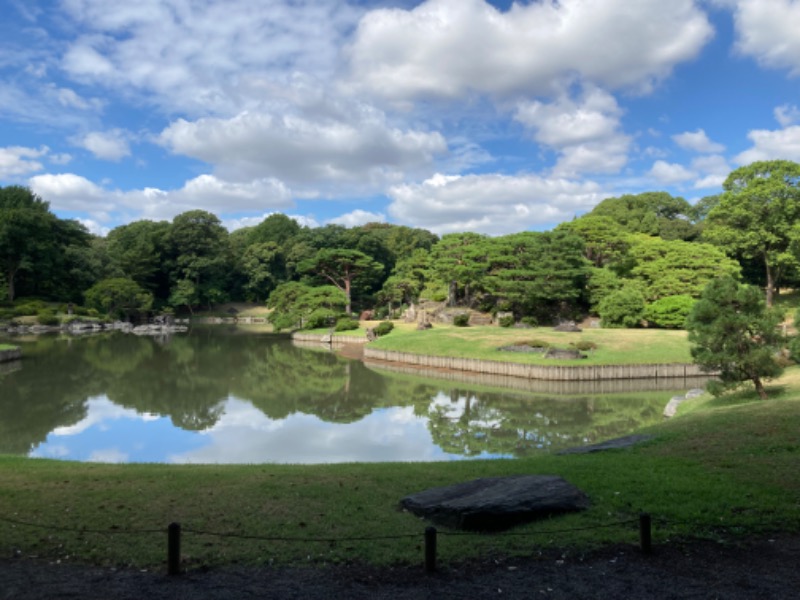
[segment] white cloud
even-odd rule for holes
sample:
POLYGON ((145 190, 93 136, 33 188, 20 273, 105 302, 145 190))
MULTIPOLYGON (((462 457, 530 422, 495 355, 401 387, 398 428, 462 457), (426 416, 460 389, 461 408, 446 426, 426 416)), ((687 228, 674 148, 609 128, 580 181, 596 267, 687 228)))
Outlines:
POLYGON ((720 187, 732 169, 728 162, 723 156, 712 154, 710 155, 699 156, 692 160, 691 166, 694 171, 700 173, 701 177, 694 183, 694 188, 698 189, 715 188, 720 187))
POLYGON ((104 132, 97 131, 89 133, 75 140, 75 144, 88 150, 97 158, 112 161, 117 161, 131 154, 128 142, 129 134, 121 129, 114 129, 104 132))
POLYGON ((346 227, 355 227, 369 223, 380 222, 385 222, 387 217, 383 214, 366 211, 359 209, 357 209, 351 212, 334 218, 329 220, 329 223, 342 225, 346 227))
POLYGON ((273 179, 258 179, 243 183, 224 181, 212 175, 202 175, 187 181, 180 189, 168 190, 149 188, 126 191, 104 188, 79 175, 67 173, 41 175, 30 178, 29 183, 34 192, 50 202, 54 209, 69 211, 87 211, 92 219, 101 223, 108 222, 111 211, 124 210, 136 218, 169 219, 188 210, 201 209, 216 213, 231 213, 260 210, 268 208, 283 209, 293 205, 289 190, 281 183, 273 179))
POLYGON ((293 186, 315 191, 318 187, 334 183, 371 189, 401 180, 408 171, 429 170, 435 157, 447 151, 446 143, 441 134, 395 128, 386 123, 383 114, 367 107, 360 107, 348 120, 330 118, 314 120, 288 114, 278 116, 262 113, 244 112, 230 119, 206 118, 191 122, 182 119, 173 123, 162 132, 159 140, 175 153, 199 159, 213 165, 221 176, 235 180, 257 177, 275 177, 293 186))
POLYGON ((778 130, 751 130, 747 136, 753 143, 753 147, 737 155, 734 160, 737 164, 744 165, 752 162, 765 160, 782 159, 800 161, 800 126, 793 126, 778 130))
POLYGON ((705 14, 690 0, 663 2, 659 0, 608 0, 513 3, 508 11, 501 12, 483 0, 428 0, 409 10, 387 8, 369 11, 361 20, 348 54, 353 81, 377 95, 402 102, 421 97, 460 98, 471 91, 499 96, 553 93, 555 85, 577 78, 614 88, 634 88, 644 91, 671 73, 675 65, 694 58, 713 33, 705 14))
POLYGON ((648 174, 661 183, 670 185, 680 183, 695 178, 697 174, 679 164, 671 163, 661 160, 659 160, 654 163, 648 174))
POLYGON ((38 149, 26 147, 14 146, 0 147, 0 179, 7 179, 29 174, 43 169, 42 163, 36 160, 48 154, 49 149, 44 146, 38 149))
POLYGON ((786 127, 800 121, 800 109, 795 105, 784 104, 775 108, 774 111, 774 116, 781 126, 786 127))
POLYGON ((565 96, 551 103, 536 101, 518 103, 515 119, 531 129, 536 141, 559 152, 560 156, 554 168, 555 173, 565 176, 575 176, 582 173, 616 173, 626 164, 630 138, 621 132, 619 120, 622 112, 614 97, 603 90, 589 86, 577 102, 565 96))
POLYGON ((548 227, 591 209, 599 201, 608 196, 596 183, 590 181, 578 182, 562 178, 545 178, 534 175, 507 176, 498 174, 480 175, 448 176, 439 174, 419 184, 405 184, 392 187, 388 193, 392 201, 389 208, 390 214, 399 222, 433 231, 440 234, 464 231, 474 231, 492 234, 504 234, 531 228, 548 227))
POLYGON ((111 230, 111 228, 107 226, 103 225, 92 219, 87 219, 81 218, 77 220, 85 226, 88 231, 93 234, 101 237, 105 237, 111 230))
POLYGON ((737 0, 725 3, 734 8, 734 19, 737 38, 736 47, 740 53, 755 58, 762 66, 780 69, 787 69, 792 76, 800 75, 800 37, 796 34, 800 27, 800 4, 795 0, 737 0))
POLYGON ((126 95, 137 94, 167 111, 194 114, 235 114, 244 106, 257 106, 274 88, 283 86, 292 73, 302 72, 315 76, 327 77, 336 70, 339 48, 345 35, 353 28, 360 12, 341 0, 298 0, 290 3, 278 0, 199 0, 191 3, 150 0, 145 2, 117 3, 111 11, 106 0, 73 0, 63 3, 67 13, 82 34, 70 42, 60 66, 75 80, 118 90, 126 95))
POLYGON ((725 146, 709 139, 706 133, 702 128, 694 132, 686 132, 672 136, 673 141, 679 146, 684 149, 700 153, 705 153, 714 154, 724 151, 725 146))
MULTIPOLYGON (((256 216, 252 216, 237 218, 222 220, 223 224, 230 232, 245 227, 252 227, 258 225, 271 215, 275 213, 270 212, 256 216)), ((302 227, 316 228, 320 226, 319 222, 312 218, 307 216, 295 215, 288 214, 287 216, 295 221, 302 227)))

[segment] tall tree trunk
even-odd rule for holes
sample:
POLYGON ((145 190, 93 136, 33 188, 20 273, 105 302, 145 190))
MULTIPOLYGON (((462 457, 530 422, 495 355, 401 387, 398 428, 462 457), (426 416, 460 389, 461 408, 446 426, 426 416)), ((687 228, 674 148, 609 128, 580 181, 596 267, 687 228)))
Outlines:
POLYGON ((769 262, 768 258, 765 257, 766 285, 766 304, 769 309, 773 306, 773 297, 775 285, 773 270, 769 262))
POLYGON ((9 266, 7 270, 7 295, 9 303, 14 301, 15 295, 15 287, 14 282, 17 269, 9 266))
POLYGON ((765 400, 769 398, 768 397, 765 389, 760 377, 756 376, 752 378, 756 390, 761 400, 765 400))
POLYGON ((352 314, 351 299, 351 282, 349 278, 346 278, 344 281, 345 286, 346 306, 346 312, 349 316, 352 314))
POLYGON ((457 287, 457 281, 454 280, 450 282, 448 290, 448 299, 447 304, 451 307, 456 305, 457 287))

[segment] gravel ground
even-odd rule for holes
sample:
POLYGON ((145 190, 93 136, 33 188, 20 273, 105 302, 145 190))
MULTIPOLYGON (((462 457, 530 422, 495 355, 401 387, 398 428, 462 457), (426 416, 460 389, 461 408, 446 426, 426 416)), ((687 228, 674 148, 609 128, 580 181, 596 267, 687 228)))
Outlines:
POLYGON ((359 565, 314 568, 226 567, 197 570, 171 577, 161 573, 60 564, 24 559, 0 559, 0 598, 37 600, 62 598, 176 600, 271 598, 312 600, 336 598, 371 599, 475 599, 479 598, 608 599, 696 599, 759 600, 800 598, 800 535, 737 543, 673 542, 655 547, 652 555, 645 556, 635 547, 619 546, 581 555, 562 554, 554 551, 536 558, 476 561, 441 567, 436 574, 426 575, 421 567, 378 568, 359 565))

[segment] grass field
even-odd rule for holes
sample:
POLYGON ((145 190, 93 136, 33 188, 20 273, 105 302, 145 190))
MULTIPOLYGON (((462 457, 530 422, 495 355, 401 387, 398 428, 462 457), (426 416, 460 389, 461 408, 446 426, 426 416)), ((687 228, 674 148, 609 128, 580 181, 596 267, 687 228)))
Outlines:
POLYGON ((377 348, 437 356, 451 356, 488 360, 542 364, 569 364, 592 365, 673 363, 692 363, 686 332, 656 329, 588 329, 578 333, 557 332, 550 328, 515 329, 486 326, 462 328, 438 324, 428 331, 417 331, 414 324, 396 324, 395 330, 371 344, 377 348), (500 352, 499 347, 540 340, 560 348, 568 348, 570 344, 585 341, 595 343, 598 349, 587 352, 588 357, 580 361, 555 361, 543 358, 541 354, 500 352))
POLYGON ((166 554, 166 524, 177 520, 184 527, 183 554, 188 566, 240 563, 341 563, 363 561, 380 564, 421 563, 424 522, 398 509, 398 500, 411 492, 479 477, 523 473, 560 475, 587 493, 593 504, 588 511, 514 528, 514 535, 441 535, 439 548, 442 561, 497 554, 532 554, 540 547, 557 547, 569 552, 608 543, 636 543, 638 533, 635 522, 641 510, 654 515, 654 543, 686 536, 726 539, 784 531, 800 533, 800 437, 800 368, 794 367, 769 389, 771 400, 759 402, 751 391, 714 399, 706 396, 684 404, 680 416, 646 430, 656 439, 633 449, 585 455, 551 455, 527 459, 401 464, 194 466, 84 464, 0 456, 0 552, 68 561, 163 568, 166 554))

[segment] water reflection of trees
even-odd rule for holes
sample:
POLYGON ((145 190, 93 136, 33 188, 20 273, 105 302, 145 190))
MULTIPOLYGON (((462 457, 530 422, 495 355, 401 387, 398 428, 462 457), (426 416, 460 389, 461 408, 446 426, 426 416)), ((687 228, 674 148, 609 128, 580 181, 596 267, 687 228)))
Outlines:
POLYGON ((300 412, 331 422, 348 423, 358 421, 380 407, 413 405, 415 415, 426 419, 433 441, 448 453, 470 456, 486 453, 521 456, 536 451, 579 445, 619 435, 658 419, 669 392, 645 394, 591 395, 567 398, 542 397, 519 391, 486 389, 476 385, 377 372, 333 353, 294 347, 289 341, 266 335, 226 335, 224 331, 195 329, 188 335, 175 336, 166 341, 121 334, 105 335, 76 339, 44 337, 25 344, 23 368, 0 377, 0 452, 27 453, 43 441, 53 429, 74 424, 86 417, 86 400, 104 394, 118 405, 143 413, 165 416, 183 430, 207 430, 220 420, 229 396, 249 401, 269 418, 279 420, 300 412))
POLYGON ((24 361, 21 367, 0 379, 0 453, 26 454, 46 439, 48 434, 57 427, 68 426, 77 423, 86 416, 86 400, 96 392, 92 366, 75 360, 75 347, 65 341, 52 338, 42 338, 34 344, 23 344, 24 361))
POLYGON ((393 375, 390 386, 390 396, 401 394, 413 399, 415 414, 428 419, 428 426, 434 442, 447 452, 460 455, 475 456, 486 453, 519 456, 542 451, 554 450, 583 445, 625 434, 640 427, 658 421, 665 401, 663 393, 628 394, 576 397, 541 397, 510 391, 479 391, 467 388, 452 388, 446 393, 440 391, 441 387, 393 375))

